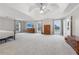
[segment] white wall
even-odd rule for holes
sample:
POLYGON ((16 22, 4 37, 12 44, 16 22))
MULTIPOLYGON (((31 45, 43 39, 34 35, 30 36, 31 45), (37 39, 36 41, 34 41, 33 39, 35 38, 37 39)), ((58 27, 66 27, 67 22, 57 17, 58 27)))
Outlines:
POLYGON ((72 27, 73 28, 72 31, 73 35, 79 36, 79 16, 73 16, 72 27))
POLYGON ((73 35, 79 36, 79 8, 77 8, 74 13, 70 14, 72 15, 72 31, 73 35))
POLYGON ((14 20, 8 18, 0 17, 0 30, 3 30, 14 31, 14 20))

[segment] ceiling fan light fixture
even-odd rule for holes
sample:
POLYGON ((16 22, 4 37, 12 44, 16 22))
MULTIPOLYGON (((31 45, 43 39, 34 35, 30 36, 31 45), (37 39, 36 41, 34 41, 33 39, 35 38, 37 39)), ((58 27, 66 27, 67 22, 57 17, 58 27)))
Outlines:
POLYGON ((42 10, 40 10, 40 14, 41 14, 45 11, 42 10))
POLYGON ((42 6, 42 9, 45 9, 46 7, 47 6, 42 6))
POLYGON ((44 13, 44 9, 46 9, 46 6, 42 4, 41 5, 40 10, 40 14, 44 13))

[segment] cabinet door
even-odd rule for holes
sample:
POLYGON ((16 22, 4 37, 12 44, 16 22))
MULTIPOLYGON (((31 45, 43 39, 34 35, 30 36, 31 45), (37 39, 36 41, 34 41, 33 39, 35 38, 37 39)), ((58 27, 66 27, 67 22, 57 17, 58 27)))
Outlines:
POLYGON ((44 34, 50 34, 50 25, 44 25, 44 34))

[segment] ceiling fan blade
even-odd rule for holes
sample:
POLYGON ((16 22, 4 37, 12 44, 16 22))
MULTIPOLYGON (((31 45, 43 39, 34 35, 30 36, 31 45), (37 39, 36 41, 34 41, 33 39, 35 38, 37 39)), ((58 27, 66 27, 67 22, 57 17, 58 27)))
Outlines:
POLYGON ((45 12, 48 13, 51 11, 48 9, 47 8, 45 12))
POLYGON ((44 10, 43 14, 46 14, 50 12, 50 11, 51 10, 47 9, 45 10, 44 10))

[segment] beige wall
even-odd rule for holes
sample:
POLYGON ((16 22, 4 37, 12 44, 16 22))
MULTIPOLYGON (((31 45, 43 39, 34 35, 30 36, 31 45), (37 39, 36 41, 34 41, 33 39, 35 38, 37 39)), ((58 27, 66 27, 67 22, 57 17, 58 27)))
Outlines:
POLYGON ((3 30, 14 31, 14 20, 6 17, 0 17, 0 30, 3 30))

